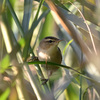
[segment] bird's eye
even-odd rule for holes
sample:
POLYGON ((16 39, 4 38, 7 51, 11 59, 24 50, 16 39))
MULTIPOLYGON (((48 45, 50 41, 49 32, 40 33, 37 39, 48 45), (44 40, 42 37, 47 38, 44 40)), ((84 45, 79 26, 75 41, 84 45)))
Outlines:
POLYGON ((54 41, 50 40, 47 42, 51 43, 54 41))

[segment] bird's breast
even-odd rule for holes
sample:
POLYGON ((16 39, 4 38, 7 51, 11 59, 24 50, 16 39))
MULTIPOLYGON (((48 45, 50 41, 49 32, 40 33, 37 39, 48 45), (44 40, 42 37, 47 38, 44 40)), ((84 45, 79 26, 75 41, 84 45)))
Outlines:
POLYGON ((38 59, 41 61, 48 61, 57 63, 61 63, 62 58, 61 53, 59 48, 56 48, 52 50, 45 50, 41 49, 41 51, 39 48, 37 55, 38 53, 38 59))
POLYGON ((39 58, 39 60, 42 60, 43 61, 47 59, 50 59, 50 56, 45 52, 40 51, 38 54, 39 58))

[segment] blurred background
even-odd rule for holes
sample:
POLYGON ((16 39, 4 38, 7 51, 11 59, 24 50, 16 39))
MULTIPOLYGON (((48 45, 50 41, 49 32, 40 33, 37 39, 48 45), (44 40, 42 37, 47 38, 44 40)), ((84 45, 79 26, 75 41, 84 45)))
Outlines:
POLYGON ((99 67, 100 61, 100 44, 99 46, 100 40, 100 1, 98 0, 0 0, 0 100, 100 100, 100 65, 99 67), (47 36, 53 36, 63 40, 63 41, 59 43, 59 47, 61 50, 63 59, 59 69, 54 73, 50 79, 46 84, 42 85, 41 78, 45 77, 39 65, 42 63, 45 64, 45 62, 40 62, 34 60, 37 55, 36 51, 40 41, 47 36))

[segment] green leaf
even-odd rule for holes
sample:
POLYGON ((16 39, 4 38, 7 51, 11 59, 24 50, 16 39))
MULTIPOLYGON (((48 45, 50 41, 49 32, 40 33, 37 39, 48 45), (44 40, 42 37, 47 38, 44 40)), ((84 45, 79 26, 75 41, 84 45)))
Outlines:
POLYGON ((44 0, 41 0, 38 8, 37 11, 34 21, 37 20, 41 7, 43 4, 44 0))
POLYGON ((63 51, 63 55, 64 55, 67 48, 73 41, 73 39, 69 41, 65 47, 63 51))
MULTIPOLYGON (((9 0, 5 0, 7 1, 7 5, 14 20, 20 32, 21 36, 24 36, 24 33, 22 27, 16 14, 9 0)), ((11 0, 13 1, 15 0, 11 0)))
POLYGON ((24 12, 22 24, 23 31, 26 32, 28 31, 29 23, 32 9, 32 4, 33 0, 24 0, 24 12))
POLYGON ((8 97, 10 93, 10 88, 7 88, 0 97, 0 100, 7 100, 8 97))
POLYGON ((75 72, 79 75, 89 80, 99 86, 100 86, 100 83, 97 81, 85 75, 84 75, 80 72, 73 68, 69 66, 59 64, 51 62, 39 61, 35 61, 33 62, 28 62, 28 64, 46 64, 55 66, 69 69, 75 72))
POLYGON ((21 47, 24 47, 26 42, 25 43, 25 39, 23 38, 21 38, 18 43, 19 43, 21 47))
POLYGON ((0 63, 0 73, 2 73, 7 69, 10 64, 10 59, 9 55, 6 55, 2 60, 0 63))

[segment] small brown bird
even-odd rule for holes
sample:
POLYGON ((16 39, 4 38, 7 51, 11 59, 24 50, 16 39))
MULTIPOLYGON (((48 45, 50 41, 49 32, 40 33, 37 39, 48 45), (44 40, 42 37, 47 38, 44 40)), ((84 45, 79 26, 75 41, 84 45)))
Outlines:
MULTIPOLYGON (((42 40, 41 41, 37 50, 37 54, 39 61, 46 61, 47 63, 47 61, 56 63, 61 64, 62 59, 62 55, 60 50, 58 46, 59 42, 63 40, 61 40, 55 37, 49 36, 50 37, 46 37, 42 40)), ((44 68, 47 73, 48 79, 50 75, 51 76, 53 72, 55 72, 59 67, 51 65, 49 65, 45 64, 44 66, 44 64, 40 65, 44 68)))

